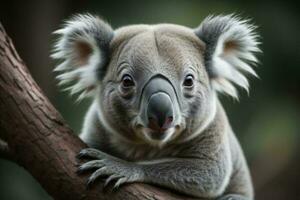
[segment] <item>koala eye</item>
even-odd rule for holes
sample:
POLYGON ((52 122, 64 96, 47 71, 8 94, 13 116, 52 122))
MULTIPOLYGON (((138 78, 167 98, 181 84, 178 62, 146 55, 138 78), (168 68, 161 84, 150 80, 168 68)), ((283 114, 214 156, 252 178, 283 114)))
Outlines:
POLYGON ((129 88, 134 86, 135 84, 132 77, 130 75, 126 74, 122 77, 122 86, 125 88, 129 88))
POLYGON ((188 87, 189 88, 193 86, 194 84, 194 76, 190 74, 188 74, 185 78, 183 84, 184 87, 188 87))

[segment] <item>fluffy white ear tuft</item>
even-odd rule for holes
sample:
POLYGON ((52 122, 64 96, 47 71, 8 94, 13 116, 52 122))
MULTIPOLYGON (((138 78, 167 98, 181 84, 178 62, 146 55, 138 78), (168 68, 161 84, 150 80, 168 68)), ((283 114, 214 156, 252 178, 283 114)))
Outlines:
POLYGON ((233 15, 228 15, 224 16, 220 15, 221 16, 210 16, 205 19, 195 31, 196 35, 206 44, 206 48, 204 57, 207 70, 211 79, 212 87, 218 91, 225 93, 235 98, 238 98, 237 92, 233 84, 240 86, 248 92, 249 84, 245 74, 249 74, 257 77, 257 75, 250 65, 256 65, 258 62, 254 54, 261 51, 258 47, 259 42, 257 41, 258 35, 253 31, 257 28, 249 23, 249 20, 242 20, 238 17, 233 15))
POLYGON ((97 83, 105 71, 106 65, 108 60, 109 44, 113 36, 113 31, 110 26, 98 17, 87 14, 83 15, 77 15, 70 20, 66 22, 63 28, 56 31, 53 33, 60 35, 54 47, 52 58, 62 60, 62 63, 57 66, 54 71, 60 74, 56 77, 59 81, 59 85, 70 85, 65 89, 70 91, 71 94, 80 93, 78 98, 79 100, 85 97, 92 95, 97 83))

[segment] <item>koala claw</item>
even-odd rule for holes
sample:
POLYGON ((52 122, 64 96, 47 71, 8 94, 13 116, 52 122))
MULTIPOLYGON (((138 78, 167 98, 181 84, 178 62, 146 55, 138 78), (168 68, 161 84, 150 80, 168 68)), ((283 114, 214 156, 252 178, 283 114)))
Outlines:
POLYGON ((92 148, 84 148, 86 149, 82 149, 77 155, 77 158, 84 158, 86 157, 96 159, 102 159, 103 157, 103 155, 110 156, 108 155, 103 152, 102 152, 99 150, 92 148))
POLYGON ((87 162, 78 167, 77 173, 81 173, 85 172, 89 170, 95 170, 89 178, 87 182, 87 186, 90 187, 94 183, 96 179, 101 177, 105 177, 106 179, 104 186, 105 187, 114 180, 115 183, 113 188, 117 188, 124 183, 137 181, 140 177, 140 171, 138 166, 114 157, 95 149, 89 148, 88 149, 84 149, 78 154, 78 158, 88 157, 96 159, 87 162))
POLYGON ((107 187, 111 181, 115 181, 115 180, 123 177, 115 174, 114 174, 112 175, 111 175, 107 178, 105 182, 104 187, 107 187))

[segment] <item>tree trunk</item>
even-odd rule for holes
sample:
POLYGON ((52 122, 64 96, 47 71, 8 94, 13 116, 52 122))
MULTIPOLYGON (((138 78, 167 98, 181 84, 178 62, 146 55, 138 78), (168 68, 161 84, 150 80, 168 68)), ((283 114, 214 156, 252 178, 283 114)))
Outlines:
POLYGON ((7 142, 10 154, 16 162, 22 166, 33 175, 47 192, 55 199, 69 199, 76 200, 87 199, 91 200, 95 199, 99 200, 106 199, 134 199, 156 200, 165 199, 172 200, 193 199, 173 194, 169 191, 145 184, 131 184, 122 187, 116 191, 102 191, 102 184, 97 185, 88 190, 86 188, 87 175, 77 175, 76 172, 78 161, 75 157, 78 152, 86 146, 73 132, 34 81, 24 63, 18 55, 13 45, 11 40, 6 34, 0 23, 0 138, 7 142))

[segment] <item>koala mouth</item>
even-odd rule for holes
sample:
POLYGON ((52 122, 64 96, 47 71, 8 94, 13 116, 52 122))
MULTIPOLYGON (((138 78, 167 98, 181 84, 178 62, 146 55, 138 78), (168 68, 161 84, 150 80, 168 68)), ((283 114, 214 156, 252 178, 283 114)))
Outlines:
POLYGON ((162 147, 177 137, 185 128, 185 127, 184 123, 180 123, 162 128, 157 128, 159 127, 154 128, 150 126, 145 126, 141 123, 138 122, 140 122, 140 118, 138 116, 133 126, 133 129, 137 137, 139 138, 143 141, 153 146, 162 147))
POLYGON ((171 127, 173 128, 170 128, 158 131, 159 130, 153 130, 149 128, 143 128, 143 130, 142 131, 144 136, 147 141, 153 144, 161 145, 166 143, 167 142, 175 135, 176 131, 175 127, 171 127))

